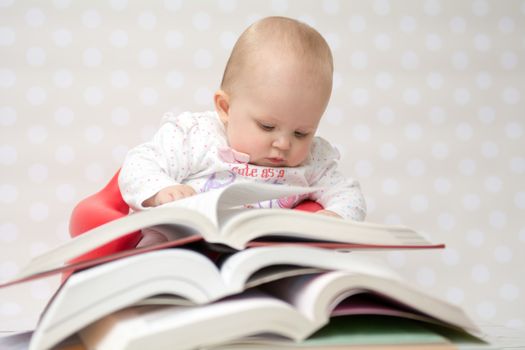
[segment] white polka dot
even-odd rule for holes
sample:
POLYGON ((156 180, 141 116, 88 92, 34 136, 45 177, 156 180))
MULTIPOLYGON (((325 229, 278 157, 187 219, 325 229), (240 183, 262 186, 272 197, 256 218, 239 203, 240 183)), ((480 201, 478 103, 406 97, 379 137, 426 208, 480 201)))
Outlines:
POLYGON ((167 75, 165 79, 168 86, 172 88, 177 89, 181 88, 184 84, 184 77, 182 73, 177 71, 172 71, 167 74, 167 75))
POLYGON ((59 46, 60 47, 65 47, 71 44, 73 36, 72 35, 71 31, 68 30, 64 28, 60 28, 53 32, 53 38, 55 45, 59 46))
POLYGON ((519 298, 520 294, 520 292, 519 288, 515 285, 511 283, 504 283, 506 284, 501 285, 499 289, 499 296, 503 299, 507 301, 515 301, 519 298))
POLYGON ((404 129, 404 133, 406 138, 409 140, 415 141, 419 140, 422 136, 423 131, 422 127, 418 124, 414 123, 409 123, 404 129))
POLYGON ((194 60, 193 60, 195 67, 202 69, 204 69, 208 68, 212 65, 213 61, 213 57, 209 50, 204 49, 200 49, 195 52, 194 56, 194 60))
POLYGON ((481 146, 481 153, 484 157, 489 158, 494 158, 498 156, 499 152, 499 148, 497 144, 493 142, 489 141, 487 142, 483 142, 481 146))
POLYGON ((502 67, 506 70, 511 70, 515 69, 518 63, 518 59, 517 55, 513 52, 508 51, 503 53, 500 56, 500 63, 502 67))
POLYGON ((14 0, 0 0, 0 7, 6 8, 11 6, 14 2, 14 0))
POLYGON ((428 86, 433 89, 436 90, 436 89, 440 89, 443 85, 444 80, 442 74, 435 72, 433 72, 429 74, 428 73, 426 81, 428 86))
POLYGON ((449 287, 446 292, 446 299, 450 302, 454 304, 459 305, 464 301, 465 294, 463 290, 463 289, 456 287, 449 287))
POLYGON ((406 265, 406 254, 403 252, 397 251, 394 251, 387 253, 387 260, 390 265, 394 267, 402 267, 406 265))
POLYGON ((219 5, 220 9, 224 12, 232 12, 237 9, 238 5, 236 0, 219 0, 219 5))
POLYGON ((70 5, 71 0, 53 0, 53 5, 54 3, 55 8, 62 10, 68 8, 70 5))
POLYGON ((127 146, 121 145, 117 146, 112 149, 112 154, 113 160, 117 163, 115 164, 121 165, 128 151, 129 150, 127 146))
MULTIPOLYGON (((314 28, 317 27, 316 20, 313 16, 309 15, 302 15, 297 19, 309 25, 314 28)), ((252 19, 247 22, 250 23, 250 24, 262 18, 264 16, 260 15, 253 15, 255 16, 250 16, 249 19, 251 18, 252 19)))
POLYGON ((85 27, 93 29, 96 28, 100 25, 101 21, 101 18, 98 12, 94 10, 88 10, 83 13, 82 18, 82 22, 85 27))
POLYGON ((325 13, 333 15, 338 13, 340 8, 339 7, 339 1, 337 0, 324 0, 322 6, 323 10, 325 13))
POLYGON ((434 16, 439 15, 441 12, 441 2, 437 0, 426 0, 424 6, 424 11, 427 15, 434 16))
POLYGON ((442 142, 440 142, 432 145, 432 154, 434 158, 441 159, 445 159, 448 157, 449 153, 449 149, 447 144, 442 142))
POLYGON ((390 124, 394 121, 395 117, 395 113, 392 109, 387 107, 384 107, 378 110, 377 114, 378 120, 382 123, 386 125, 390 124))
POLYGON ((34 182, 38 183, 42 183, 46 181, 48 179, 48 175, 49 171, 47 166, 43 164, 37 163, 31 165, 28 170, 28 175, 30 179, 34 182))
POLYGON ((0 224, 0 241, 10 243, 8 242, 13 242, 17 240, 19 235, 19 232, 18 227, 16 224, 8 222, 4 222, 0 224))
POLYGON ((434 182, 434 187, 437 193, 442 194, 446 194, 450 192, 451 186, 450 180, 446 178, 437 178, 434 182))
POLYGON ((48 133, 47 129, 43 126, 39 125, 34 125, 28 129, 27 136, 29 142, 35 144, 40 144, 46 141, 48 137, 48 133))
POLYGON ((425 195, 419 194, 411 197, 410 202, 410 206, 413 212, 421 213, 427 211, 428 207, 428 197, 425 195))
POLYGON ((484 184, 487 191, 494 193, 499 193, 501 190, 503 181, 502 183, 502 179, 496 176, 490 176, 485 179, 484 184))
POLYGON ((90 126, 85 129, 84 136, 87 142, 91 143, 92 144, 98 144, 103 140, 104 136, 104 132, 102 128, 98 126, 90 126))
POLYGON ((48 281, 44 280, 36 280, 38 281, 31 282, 30 285, 31 295, 34 299, 39 300, 49 300, 52 295, 54 291, 51 287, 48 281))
POLYGON ((446 231, 451 231, 456 225, 456 220, 454 216, 452 214, 448 213, 442 213, 438 215, 438 224, 440 228, 446 231))
POLYGON ((201 87, 196 90, 194 96, 194 100, 197 104, 205 106, 209 106, 212 104, 213 100, 213 91, 206 87, 201 87))
POLYGON ((333 107, 329 107, 325 113, 324 117, 327 122, 332 125, 336 126, 340 126, 343 120, 344 116, 343 110, 340 108, 335 106, 333 107))
POLYGON ((452 64, 455 69, 460 70, 464 70, 468 67, 469 63, 469 58, 466 52, 462 51, 457 52, 453 53, 452 58, 452 64))
POLYGON ((460 122, 456 128, 456 135, 460 141, 468 141, 472 138, 473 134, 473 130, 469 123, 464 122, 460 122))
POLYGON ((459 88, 454 90, 454 99, 458 105, 465 105, 469 103, 471 94, 470 93, 468 89, 464 88, 459 88))
POLYGON ((459 170, 462 175, 467 176, 471 176, 475 175, 476 171, 476 162, 472 159, 464 159, 460 161, 459 166, 459 170))
POLYGON ((102 90, 98 87, 91 86, 93 87, 88 87, 84 92, 84 99, 86 103, 93 106, 95 105, 99 105, 103 101, 104 97, 102 90))
POLYGON ((490 87, 492 84, 492 79, 491 75, 487 72, 481 72, 476 75, 476 83, 478 87, 482 89, 486 89, 490 87))
POLYGON ((450 22, 449 24, 452 31, 456 33, 462 33, 465 31, 466 27, 466 23, 463 17, 454 17, 450 22))
POLYGON ((128 0, 110 0, 111 7, 115 10, 120 11, 121 11, 127 8, 128 2, 128 0))
POLYGON ((521 174, 525 173, 525 158, 521 157, 512 157, 510 163, 510 168, 512 172, 517 174, 521 174))
POLYGON ((38 256, 44 253, 49 250, 49 245, 43 242, 35 242, 33 243, 32 243, 29 250, 30 250, 30 256, 33 258, 38 256))
POLYGON ((129 110, 123 107, 118 107, 114 109, 113 109, 111 113, 111 119, 112 123, 118 126, 125 126, 129 124, 129 118, 130 120, 129 114, 129 110))
POLYGON ((25 20, 28 25, 32 27, 37 27, 41 26, 45 23, 46 19, 46 17, 44 13, 40 9, 36 8, 32 8, 27 11, 25 16, 25 20))
POLYGON ((98 183, 105 180, 106 174, 105 170, 103 166, 97 163, 92 163, 87 165, 86 165, 84 173, 86 179, 92 182, 98 183))
POLYGON ((442 39, 438 34, 430 33, 432 34, 427 34, 425 41, 426 46, 429 50, 433 51, 437 51, 441 49, 442 47, 442 39))
POLYGON ((491 38, 484 34, 476 34, 474 37, 474 47, 479 51, 485 52, 489 50, 491 48, 492 44, 491 38))
POLYGON ((157 58, 157 54, 155 50, 151 49, 147 48, 149 49, 144 49, 140 51, 139 56, 139 62, 142 67, 150 69, 155 67, 157 64, 158 59, 157 58))
POLYGON ((157 103, 158 99, 158 95, 157 91, 153 88, 149 87, 145 87, 147 88, 142 89, 140 95, 140 99, 143 104, 149 106, 155 105, 157 103))
POLYGON ((65 242, 70 240, 69 227, 69 221, 67 220, 63 220, 63 221, 58 223, 55 237, 61 241, 59 242, 65 242))
POLYGON ((233 47, 236 41, 236 35, 232 32, 227 31, 229 32, 225 32, 221 33, 220 38, 221 47, 228 51, 229 53, 233 47))
POLYGON ((403 99, 406 104, 411 105, 415 105, 419 103, 421 98, 421 96, 420 91, 416 88, 408 88, 403 91, 403 99))
POLYGON ((47 55, 44 49, 39 47, 32 47, 26 50, 26 60, 29 65, 34 66, 41 66, 45 64, 47 55))
POLYGON ((525 328, 525 324, 524 320, 520 319, 509 319, 504 325, 504 326, 509 328, 512 329, 523 331, 525 328))
POLYGON ((0 125, 5 126, 10 126, 15 124, 17 119, 17 114, 15 109, 11 107, 0 107, 0 125))
POLYGON ((422 160, 418 159, 411 159, 413 160, 409 160, 406 167, 406 171, 409 176, 418 177, 420 177, 424 175, 426 171, 426 166, 424 162, 422 160))
POLYGON ((178 31, 168 31, 165 36, 165 42, 167 47, 172 49, 176 49, 181 47, 184 43, 184 37, 182 33, 178 31))
POLYGON ((355 163, 355 167, 354 168, 356 172, 357 175, 362 178, 370 177, 372 175, 373 171, 373 166, 371 162, 367 160, 360 160, 355 163))
POLYGON ((400 190, 400 185, 398 181, 392 178, 386 178, 382 183, 382 192, 388 195, 395 195, 399 194, 400 190))
POLYGON ((377 35, 376 35, 374 39, 374 44, 377 49, 384 51, 389 50, 392 46, 392 41, 390 35, 389 35, 385 33, 381 33, 377 35))
POLYGON ((102 62, 102 54, 98 48, 87 48, 83 53, 83 63, 88 67, 94 67, 99 66, 102 62))
POLYGON ((485 106, 486 107, 481 107, 478 111, 478 116, 481 121, 486 124, 489 124, 493 122, 495 118, 495 112, 494 108, 485 106))
POLYGON ((462 204, 465 209, 469 211, 474 211, 478 210, 481 203, 481 200, 477 194, 467 194, 462 197, 462 204))
POLYGON ((129 86, 130 81, 129 76, 127 72, 122 70, 119 70, 111 72, 111 85, 116 88, 124 88, 128 86, 129 86))
POLYGON ((138 19, 138 23, 141 28, 145 30, 149 30, 150 31, 154 29, 157 23, 157 19, 155 15, 153 13, 149 12, 144 12, 139 15, 138 19))
POLYGON ((513 254, 512 250, 508 246, 500 245, 494 249, 494 256, 496 261, 500 263, 507 263, 511 261, 513 256, 513 254))
POLYGON ((170 11, 175 12, 179 10, 182 6, 182 0, 164 0, 164 4, 166 8, 170 11))
POLYGON ((7 204, 16 202, 17 201, 19 192, 17 187, 13 185, 9 184, 1 184, 0 187, 0 202, 5 203, 7 204))
POLYGON ((0 164, 5 165, 12 165, 16 162, 18 158, 18 154, 16 148, 10 145, 0 145, 0 164))
POLYGON ((200 13, 197 13, 193 16, 192 21, 194 28, 195 28, 200 31, 205 31, 209 29, 211 25, 211 17, 208 13, 202 12, 198 12, 200 13))
POLYGON ((157 130, 159 128, 155 125, 147 125, 143 127, 142 127, 140 131, 140 133, 141 139, 145 141, 150 140, 157 130))
POLYGON ((490 279, 490 274, 491 276, 489 269, 483 264, 477 264, 472 268, 471 272, 471 276, 474 281, 478 283, 485 283, 489 281, 490 279))
POLYGON ((482 245, 485 241, 485 235, 482 231, 478 230, 471 230, 466 233, 466 238, 468 243, 473 246, 478 247, 482 245))
POLYGON ((54 73, 53 79, 56 86, 62 88, 67 88, 71 86, 73 82, 73 77, 72 72, 66 69, 60 69, 54 73))
POLYGON ((523 134, 523 130, 521 124, 518 122, 510 122, 505 125, 505 133, 508 138, 517 140, 522 138, 523 134))
POLYGON ((416 52, 412 51, 407 51, 402 54, 401 59, 401 64, 404 69, 409 70, 414 70, 418 68, 419 66, 419 57, 416 52))
POLYGON ((400 29, 404 32, 410 33, 415 31, 417 27, 417 24, 415 18, 411 16, 403 16, 400 21, 400 29))
POLYGON ((459 264, 460 259, 460 255, 458 251, 456 249, 447 247, 447 248, 442 251, 441 257, 444 263, 450 266, 455 266, 459 264))
POLYGON ((17 80, 16 75, 12 70, 4 69, 0 69, 0 88, 10 88, 14 86, 17 80))
POLYGON ((489 224, 493 227, 497 229, 504 229, 507 223, 507 215, 505 212, 499 211, 493 211, 489 213, 489 224))
POLYGON ((29 205, 29 218, 34 221, 37 222, 41 222, 47 219, 49 215, 49 208, 47 204, 42 202, 36 202, 29 205))
POLYGON ((343 78, 339 72, 338 71, 334 71, 333 76, 333 87, 334 91, 335 91, 342 87, 343 83, 343 78))
POLYGON ((112 31, 109 38, 112 45, 118 48, 123 48, 127 46, 129 41, 127 32, 123 30, 119 29, 120 30, 116 30, 112 31))
POLYGON ((390 225, 402 225, 401 219, 400 218, 398 214, 390 214, 385 217, 385 224, 390 225))
POLYGON ((416 273, 416 277, 418 284, 422 286, 429 287, 434 286, 436 282, 436 278, 434 270, 428 267, 422 267, 418 268, 416 273))
POLYGON ((485 0, 474 0, 472 3, 472 11, 475 15, 480 16, 484 16, 488 14, 489 10, 489 6, 487 1, 485 0))
POLYGON ((519 238, 521 242, 525 242, 525 228, 523 228, 519 233, 519 238))
POLYGON ((76 189, 73 185, 69 184, 60 184, 62 185, 58 185, 55 192, 57 197, 60 202, 69 203, 73 202, 76 198, 77 193, 76 189))
POLYGON ((380 147, 380 154, 383 159, 388 160, 392 160, 396 158, 398 154, 398 150, 396 146, 395 145, 390 143, 385 143, 387 144, 382 144, 380 147))
POLYGON ((515 28, 515 24, 513 19, 508 17, 504 17, 500 19, 498 23, 498 27, 501 32, 507 34, 509 34, 513 32, 515 28))
POLYGON ((60 107, 55 111, 55 115, 54 115, 56 123, 62 126, 68 126, 72 124, 75 116, 73 111, 69 108, 65 107, 60 107))
POLYGON ((15 32, 12 28, 6 27, 0 27, 0 46, 10 46, 14 44, 16 40, 16 36, 15 32))
POLYGON ((330 32, 332 33, 326 33, 324 36, 325 39, 330 47, 332 51, 336 51, 340 48, 341 44, 341 40, 339 34, 334 32, 330 32))
POLYGON ((390 2, 387 0, 374 0, 373 5, 373 9, 376 14, 382 16, 386 15, 390 13, 390 2))
POLYGON ((73 148, 71 146, 67 145, 62 145, 58 147, 57 148, 55 152, 55 159, 59 162, 65 164, 71 163, 75 158, 75 152, 73 148))
POLYGON ((517 192, 514 196, 514 202, 517 208, 521 209, 525 209, 525 192, 521 191, 519 192, 517 192))
POLYGON ((362 124, 358 124, 353 127, 352 132, 353 138, 361 142, 365 142, 369 141, 370 137, 370 129, 368 125, 362 124))
POLYGON ((429 113, 429 115, 430 119, 433 124, 442 124, 446 119, 446 114, 442 107, 432 107, 429 113))
POLYGON ((368 104, 369 100, 369 92, 367 89, 363 88, 354 88, 351 92, 352 103, 358 106, 363 106, 368 104))
POLYGON ((12 278, 18 273, 19 269, 18 265, 14 262, 10 261, 5 261, 0 264, 0 280, 7 280, 12 278))
POLYGON ((281 14, 286 12, 288 9, 289 5, 287 0, 272 0, 271 3, 271 9, 276 12, 281 14))
POLYGON ((359 33, 364 31, 366 28, 366 19, 361 15, 353 15, 352 17, 351 15, 349 22, 350 30, 355 33, 359 33))
POLYGON ((493 318, 496 314, 496 308, 492 302, 485 301, 480 303, 476 306, 476 311, 478 316, 483 319, 485 320, 489 320, 493 318))
POLYGON ((381 72, 376 75, 375 80, 376 85, 380 88, 384 89, 388 89, 392 86, 393 82, 393 79, 391 74, 386 72, 381 72))
POLYGON ((18 303, 12 302, 1 302, 0 305, 0 315, 8 317, 14 317, 20 315, 22 312, 22 307, 18 303))

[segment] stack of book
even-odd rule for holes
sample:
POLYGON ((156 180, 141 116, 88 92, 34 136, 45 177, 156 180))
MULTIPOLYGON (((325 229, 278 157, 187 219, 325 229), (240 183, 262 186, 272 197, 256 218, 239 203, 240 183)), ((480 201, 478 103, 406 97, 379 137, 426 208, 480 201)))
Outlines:
POLYGON ((396 249, 428 249, 443 248, 443 244, 433 244, 418 233, 406 227, 354 222, 315 214, 283 209, 246 209, 261 200, 304 195, 304 188, 257 184, 236 184, 229 187, 212 191, 124 217, 96 228, 35 259, 13 280, 3 283, 2 287, 57 273, 68 275, 44 311, 30 342, 30 350, 51 349, 74 337, 81 339, 82 347, 101 350, 138 349, 336 349, 365 347, 369 349, 452 349, 451 337, 477 335, 478 329, 460 308, 419 290, 382 264, 372 260, 373 250, 396 249), (134 249, 92 259, 88 253, 139 229, 150 243, 134 249), (364 249, 371 251, 366 255, 352 253, 364 249))

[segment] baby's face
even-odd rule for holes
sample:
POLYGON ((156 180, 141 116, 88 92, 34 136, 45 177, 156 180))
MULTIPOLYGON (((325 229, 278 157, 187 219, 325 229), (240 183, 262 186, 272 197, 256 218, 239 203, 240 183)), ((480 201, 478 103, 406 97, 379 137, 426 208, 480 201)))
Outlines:
POLYGON ((305 73, 299 68, 291 69, 289 65, 279 66, 278 64, 254 73, 249 82, 239 89, 230 101, 226 125, 226 131, 229 144, 233 149, 250 155, 250 163, 263 166, 282 167, 296 167, 305 161, 308 155, 313 138, 329 98, 331 90, 322 84, 312 84, 305 73))

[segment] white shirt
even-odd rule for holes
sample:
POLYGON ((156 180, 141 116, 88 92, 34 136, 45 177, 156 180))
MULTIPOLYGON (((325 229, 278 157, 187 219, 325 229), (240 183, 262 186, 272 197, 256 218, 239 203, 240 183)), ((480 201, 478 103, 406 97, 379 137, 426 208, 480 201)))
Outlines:
POLYGON ((357 181, 343 176, 337 169, 338 152, 325 140, 319 137, 314 137, 308 157, 299 167, 272 167, 260 166, 247 163, 233 150, 228 146, 224 127, 216 112, 193 113, 185 112, 178 116, 170 113, 165 114, 163 124, 150 141, 131 149, 126 157, 119 176, 119 184, 122 195, 127 204, 134 210, 144 210, 142 203, 165 187, 181 184, 189 185, 198 193, 225 186, 235 182, 250 181, 309 187, 315 186, 322 189, 307 196, 268 201, 256 204, 255 206, 269 208, 274 207, 291 208, 306 198, 316 201, 326 209, 335 212, 344 218, 363 221, 366 213, 365 202, 357 181))

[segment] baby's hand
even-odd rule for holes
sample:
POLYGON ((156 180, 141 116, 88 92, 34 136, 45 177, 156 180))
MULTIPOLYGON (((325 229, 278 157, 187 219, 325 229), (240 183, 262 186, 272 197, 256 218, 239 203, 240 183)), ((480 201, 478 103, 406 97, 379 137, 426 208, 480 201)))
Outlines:
POLYGON ((316 212, 316 214, 319 214, 333 217, 342 218, 340 215, 334 212, 329 210, 324 210, 324 209, 316 212))
POLYGON ((195 190, 190 186, 182 184, 168 187, 161 190, 156 194, 143 202, 143 207, 153 207, 157 206, 183 198, 192 196, 196 194, 195 190))

